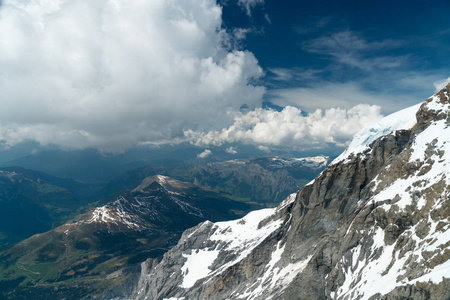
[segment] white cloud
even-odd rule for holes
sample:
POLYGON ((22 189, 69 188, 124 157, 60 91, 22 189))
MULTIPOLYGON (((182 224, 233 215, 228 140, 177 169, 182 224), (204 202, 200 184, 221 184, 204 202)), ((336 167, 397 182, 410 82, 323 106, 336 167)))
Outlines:
POLYGON ((239 5, 243 8, 244 8, 248 16, 251 16, 251 10, 259 4, 264 4, 264 0, 238 0, 238 5, 239 5))
POLYGON ((290 106, 286 107, 280 112, 269 109, 258 108, 250 112, 237 114, 232 125, 219 131, 202 132, 189 130, 184 133, 196 146, 209 145, 221 145, 225 143, 238 143, 253 144, 265 147, 276 146, 286 146, 302 150, 324 147, 330 144, 341 146, 348 144, 354 134, 364 127, 382 117, 379 106, 364 104, 359 104, 350 109, 334 108, 323 110, 318 109, 304 117, 300 109, 290 106))
POLYGON ((262 151, 269 153, 270 152, 270 148, 267 146, 259 145, 257 148, 262 151))
POLYGON ((208 149, 205 149, 203 152, 197 155, 198 158, 205 158, 211 155, 212 155, 212 151, 208 149))
POLYGON ((237 154, 237 150, 233 147, 227 147, 225 151, 230 154, 237 154))
POLYGON ((74 148, 95 147, 105 151, 120 151, 140 143, 158 143, 181 141, 185 127, 204 130, 213 124, 221 128, 227 123, 230 111, 237 111, 245 103, 251 109, 260 104, 265 88, 248 84, 263 73, 252 53, 245 51, 233 51, 223 46, 231 37, 221 29, 221 7, 212 0, 142 0, 131 3, 125 0, 97 1, 68 0, 48 1, 10 1, 3 1, 0 10, 0 117, 3 139, 12 144, 31 139, 43 144, 53 144, 74 148))
POLYGON ((435 92, 437 92, 444 88, 449 82, 450 84, 450 77, 446 78, 448 79, 445 79, 434 82, 435 92))

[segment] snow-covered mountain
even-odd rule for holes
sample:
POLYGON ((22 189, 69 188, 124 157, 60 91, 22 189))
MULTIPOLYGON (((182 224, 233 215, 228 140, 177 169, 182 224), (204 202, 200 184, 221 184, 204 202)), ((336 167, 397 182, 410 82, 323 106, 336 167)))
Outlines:
MULTIPOLYGON (((279 157, 273 157, 265 158, 267 162, 265 164, 267 168, 279 169, 282 168, 286 169, 287 168, 306 168, 314 170, 319 169, 326 167, 330 159, 328 156, 320 155, 319 156, 309 157, 296 158, 292 158, 288 159, 279 157)), ((263 159, 256 159, 254 160, 263 165, 263 159)))
POLYGON ((194 206, 192 202, 196 200, 194 195, 190 195, 186 191, 194 186, 191 184, 175 180, 166 176, 157 175, 152 177, 147 178, 137 187, 130 193, 125 193, 119 196, 113 201, 101 207, 97 207, 85 214, 78 216, 74 221, 66 223, 63 227, 68 227, 69 232, 71 227, 95 223, 108 226, 109 228, 116 227, 122 230, 140 231, 153 228, 154 226, 166 227, 182 228, 186 226, 186 222, 195 224, 195 222, 206 218, 200 209, 194 206), (173 215, 183 216, 182 221, 178 218, 173 218, 173 215))
POLYGON ((144 263, 138 285, 132 293, 115 295, 120 299, 349 299, 450 299, 450 84, 441 91, 421 104, 389 116, 358 133, 349 148, 308 185, 282 202, 277 208, 255 211, 238 220, 218 223, 204 222, 184 232, 178 244, 165 254, 161 262, 149 261, 144 263))

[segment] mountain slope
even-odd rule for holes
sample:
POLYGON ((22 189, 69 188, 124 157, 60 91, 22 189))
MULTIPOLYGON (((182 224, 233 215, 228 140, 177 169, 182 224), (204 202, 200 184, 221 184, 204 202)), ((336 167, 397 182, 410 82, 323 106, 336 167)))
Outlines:
POLYGON ((159 257, 177 242, 184 230, 208 219, 218 221, 237 217, 250 210, 250 206, 244 203, 233 201, 218 194, 204 190, 189 183, 177 181, 168 177, 158 175, 145 180, 131 192, 122 193, 114 200, 101 207, 97 207, 50 231, 35 235, 19 243, 0 253, 0 299, 26 299, 31 297, 35 299, 79 299, 91 294, 96 294, 117 284, 139 271, 139 264, 146 259, 159 257))
POLYGON ((59 178, 46 174, 18 167, 10 167, 6 168, 0 168, 0 248, 2 248, 29 237, 34 234, 47 231, 63 223, 68 219, 76 214, 76 210, 86 204, 95 199, 100 189, 99 187, 80 183, 70 179, 59 178))
POLYGON ((450 299, 450 105, 449 101, 450 89, 450 85, 417 107, 397 113, 360 132, 347 150, 328 167, 310 184, 284 201, 278 208, 253 212, 240 220, 221 223, 205 222, 185 232, 177 245, 165 254, 161 263, 148 262, 144 264, 138 285, 132 294, 118 298, 145 299, 173 298, 178 299, 437 299, 450 299))

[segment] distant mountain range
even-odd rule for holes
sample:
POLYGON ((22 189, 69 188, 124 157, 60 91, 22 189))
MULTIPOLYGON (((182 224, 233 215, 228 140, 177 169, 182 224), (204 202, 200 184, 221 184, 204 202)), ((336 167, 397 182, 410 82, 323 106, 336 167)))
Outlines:
MULTIPOLYGON (((44 147, 34 144, 18 145, 6 148, 0 142, 0 167, 20 166, 24 168, 34 170, 62 178, 71 178, 79 182, 94 184, 106 184, 128 170, 140 168, 150 165, 155 166, 162 166, 170 168, 181 168, 194 166, 209 162, 219 162, 237 158, 242 159, 248 159, 267 156, 263 151, 251 146, 239 145, 239 154, 231 154, 226 151, 226 147, 215 147, 211 156, 202 159, 196 156, 204 150, 189 144, 183 144, 175 146, 166 145, 157 147, 141 146, 130 149, 123 153, 109 154, 93 149, 73 150, 44 147)), ((283 157, 308 157, 325 153, 312 152, 295 154, 280 151, 276 155, 283 157)), ((341 151, 329 150, 327 155, 338 155, 341 151)))
POLYGON ((327 166, 330 160, 328 156, 315 156, 317 157, 294 158, 288 159, 277 157, 271 157, 251 159, 238 159, 221 162, 208 163, 190 167, 171 168, 150 166, 129 171, 119 176, 104 188, 110 193, 132 188, 145 178, 157 174, 163 174, 184 181, 191 182, 198 186, 219 191, 233 197, 238 200, 271 207, 275 206, 293 191, 297 190, 310 181, 327 166))

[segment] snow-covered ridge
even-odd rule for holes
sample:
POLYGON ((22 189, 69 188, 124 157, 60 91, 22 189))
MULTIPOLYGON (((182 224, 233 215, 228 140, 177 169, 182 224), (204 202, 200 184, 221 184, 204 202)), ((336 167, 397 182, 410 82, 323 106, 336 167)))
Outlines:
MULTIPOLYGON (((374 194, 365 207, 378 203, 385 203, 377 209, 391 213, 416 214, 422 216, 420 221, 404 231, 396 241, 408 241, 408 247, 398 249, 395 244, 386 243, 386 231, 377 226, 372 227, 372 232, 368 232, 365 239, 373 239, 373 245, 369 253, 362 253, 360 245, 352 249, 353 257, 351 267, 343 269, 345 280, 334 296, 341 300, 347 297, 367 300, 377 293, 386 294, 398 287, 419 282, 437 284, 450 276, 450 260, 439 258, 447 251, 450 244, 450 221, 444 212, 449 203, 450 189, 450 126, 448 122, 450 114, 450 106, 448 94, 444 91, 445 98, 434 96, 428 99, 421 108, 421 113, 431 113, 435 116, 440 116, 422 125, 426 127, 413 137, 411 146, 403 154, 405 159, 398 162, 410 171, 391 181, 395 166, 390 165, 373 180, 374 185, 372 189, 374 194), (369 255, 376 252, 383 253, 377 258, 369 255), (411 264, 411 258, 414 258, 414 264, 411 264)), ((346 265, 346 261, 343 257, 340 265, 346 265)), ((366 241, 362 240, 361 245, 366 241)))
POLYGON ((269 163, 269 167, 275 168, 296 167, 304 167, 316 169, 317 168, 325 167, 329 161, 330 157, 322 155, 311 157, 289 158, 283 158, 278 156, 272 157, 252 159, 253 160, 241 159, 237 159, 229 160, 222 162, 208 163, 208 165, 244 165, 249 162, 260 161, 269 163))
POLYGON ((350 156, 362 153, 368 149, 370 144, 380 137, 388 135, 398 130, 405 130, 410 129, 417 123, 416 114, 423 104, 426 110, 438 112, 444 112, 449 110, 450 108, 448 92, 445 89, 440 92, 432 96, 425 101, 425 103, 420 103, 389 115, 364 128, 356 134, 349 145, 342 154, 329 164, 331 165, 336 164, 342 161, 347 161, 350 156))
POLYGON ((142 230, 148 228, 148 223, 139 216, 139 213, 144 214, 149 214, 151 211, 145 206, 147 206, 142 199, 135 198, 132 204, 122 196, 119 196, 116 200, 104 206, 95 208, 90 212, 87 213, 87 218, 80 219, 74 222, 64 224, 71 226, 82 224, 89 224, 96 223, 113 224, 119 226, 125 226, 131 230, 142 230))
POLYGON ((383 118, 364 128, 356 134, 349 145, 342 154, 332 161, 330 165, 336 164, 342 161, 347 161, 352 154, 356 155, 369 149, 369 145, 377 139, 390 134, 398 130, 407 129, 411 129, 416 123, 416 114, 422 103, 418 104, 394 113, 383 118))
POLYGON ((81 217, 75 222, 65 224, 71 226, 79 224, 103 223, 109 226, 113 224, 117 226, 139 231, 151 228, 153 223, 164 223, 166 213, 175 210, 200 218, 205 218, 201 210, 188 202, 181 200, 184 199, 182 193, 175 192, 170 189, 181 188, 186 184, 165 176, 159 175, 147 178, 131 194, 118 196, 115 200, 103 206, 95 208, 81 217), (149 188, 150 185, 155 182, 159 183, 149 188))
POLYGON ((298 161, 308 162, 321 164, 326 163, 327 163, 329 158, 328 156, 320 155, 318 156, 312 157, 294 158, 293 159, 293 160, 298 161))
POLYGON ((315 168, 313 169, 324 167, 326 166, 329 160, 329 156, 320 155, 318 156, 312 157, 292 158, 286 159, 288 158, 274 157, 270 158, 270 161, 275 163, 270 165, 272 167, 278 168, 293 167, 304 166, 302 167, 315 168))

